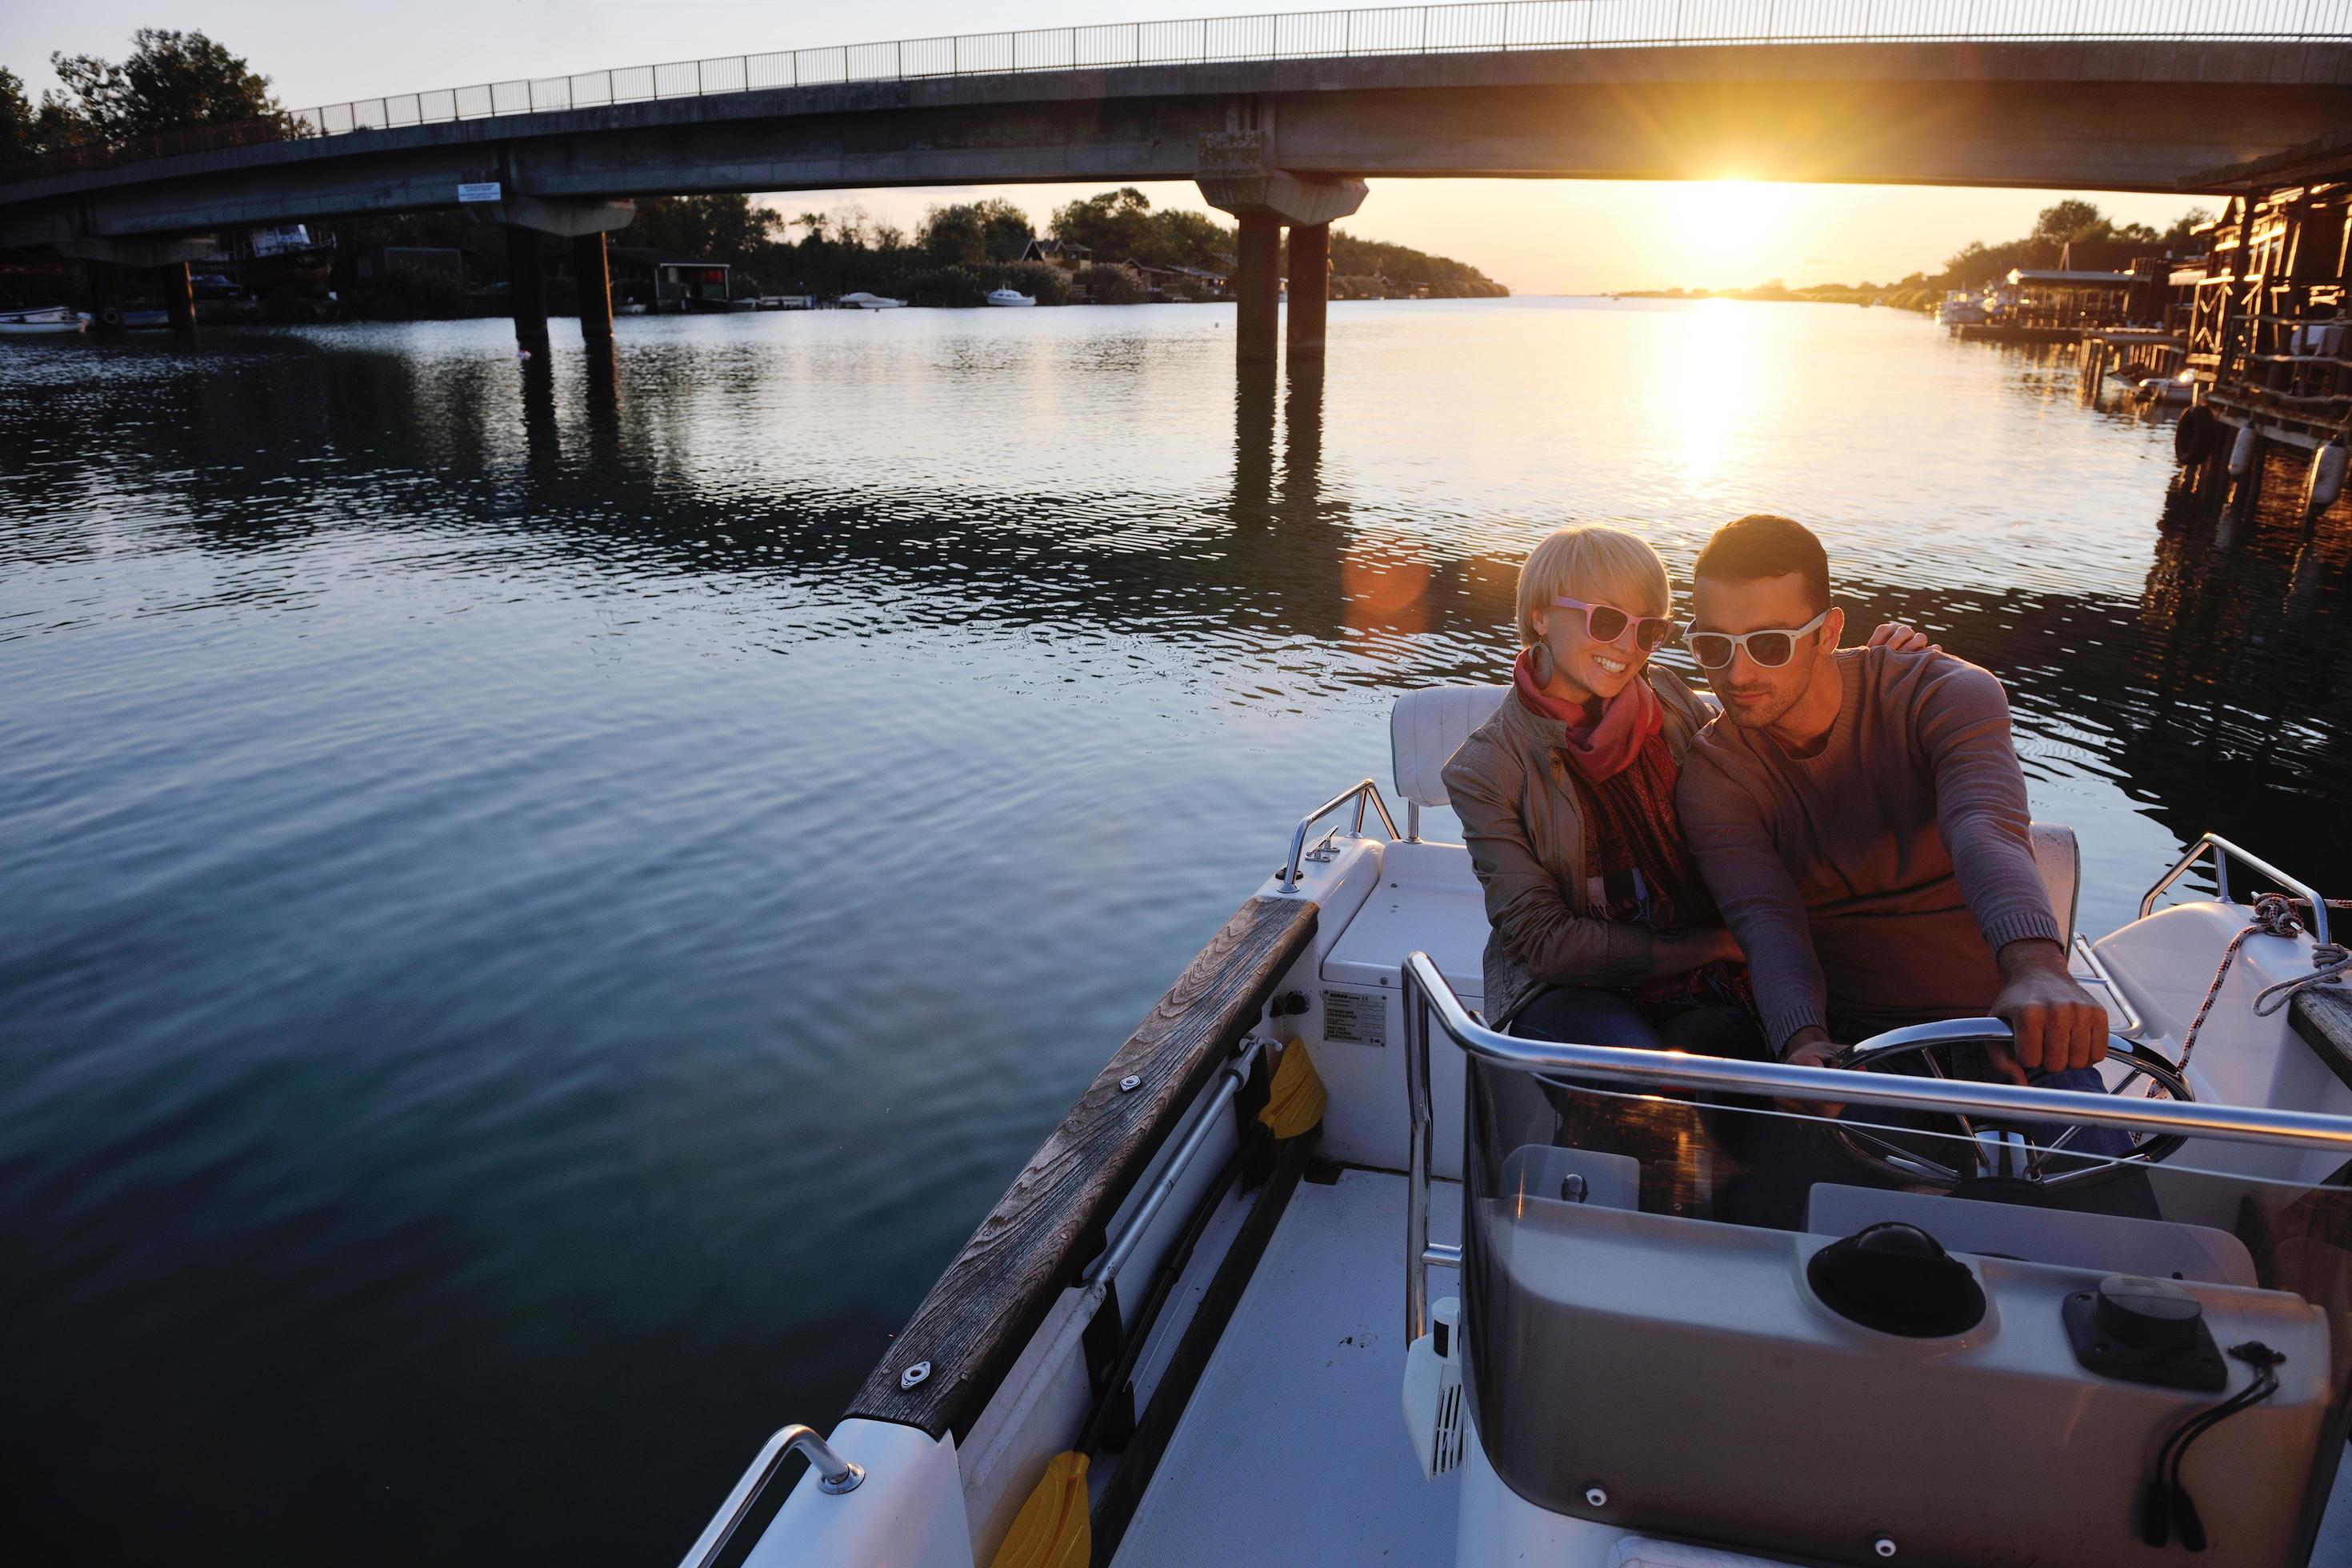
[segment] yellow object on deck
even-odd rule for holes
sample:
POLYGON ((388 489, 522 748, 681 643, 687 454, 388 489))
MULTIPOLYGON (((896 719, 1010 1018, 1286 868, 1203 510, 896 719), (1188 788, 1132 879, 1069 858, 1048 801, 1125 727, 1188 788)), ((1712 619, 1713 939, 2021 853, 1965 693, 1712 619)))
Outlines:
POLYGON ((991 1568, 1087 1568, 1091 1555, 1091 1536, 1087 1477, 1089 1462, 1086 1455, 1065 1451, 1049 1460, 1043 1478, 1023 1505, 992 1561, 991 1568))
POLYGON ((1328 1098, 1302 1041, 1293 1040, 1285 1044, 1271 1079, 1268 1100, 1257 1117, 1279 1140, 1298 1136, 1320 1123, 1328 1098))

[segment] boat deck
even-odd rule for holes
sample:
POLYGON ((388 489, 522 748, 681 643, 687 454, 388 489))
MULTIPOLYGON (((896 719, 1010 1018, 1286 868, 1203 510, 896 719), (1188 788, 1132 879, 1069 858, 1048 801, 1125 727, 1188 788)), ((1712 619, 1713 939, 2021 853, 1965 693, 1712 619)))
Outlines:
MULTIPOLYGON (((1115 1557, 1115 1568, 1192 1568, 1209 1563, 1229 1565, 1447 1563, 1454 1560, 1459 1472, 1427 1481, 1412 1452, 1402 1417, 1405 1179, 1399 1175, 1347 1168, 1331 1185, 1302 1181, 1211 1360, 1115 1557)), ((1444 1183, 1431 1207, 1433 1239, 1456 1241, 1460 1204, 1444 1183)), ((1454 1293, 1451 1271, 1433 1271, 1432 1298, 1454 1293)))
MULTIPOLYGON (((1404 1177, 1346 1167, 1334 1184, 1301 1183, 1210 1363, 1113 1562, 1115 1568, 1194 1568, 1208 1562, 1236 1568, 1454 1563, 1461 1472, 1426 1481, 1410 1447, 1402 1416, 1404 1177)), ((2316 1568, 2352 1568, 2352 1463, 2341 1466, 2311 1563, 2316 1568)), ((1458 1187, 1441 1183, 1431 1209, 1433 1240, 1458 1241, 1458 1187)), ((1454 1293, 1450 1270, 1433 1270, 1432 1299, 1454 1293)))

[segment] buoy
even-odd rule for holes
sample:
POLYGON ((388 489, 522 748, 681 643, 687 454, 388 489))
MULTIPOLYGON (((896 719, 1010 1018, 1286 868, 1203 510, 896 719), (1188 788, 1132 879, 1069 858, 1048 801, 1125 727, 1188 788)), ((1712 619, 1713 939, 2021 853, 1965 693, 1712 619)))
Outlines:
POLYGON ((2309 467, 2305 499, 2305 517, 2306 521, 2315 519, 2333 505, 2342 493, 2347 468, 2347 451, 2341 437, 2334 437, 2317 450, 2309 467))
POLYGON ((1302 1043, 1294 1039, 1285 1044, 1270 1081, 1268 1100, 1258 1118, 1278 1138, 1292 1138, 1318 1125, 1327 1106, 1327 1092, 1302 1043))
POLYGON ((1092 1555, 1087 1475, 1089 1461, 1084 1455, 1065 1451, 1049 1460, 1043 1477, 1020 1510, 992 1562, 992 1568, 1085 1568, 1092 1555))
POLYGON ((2231 447, 2228 461, 2228 471, 2232 478, 2243 478, 2252 467, 2261 439, 2255 426, 2251 420, 2241 427, 2231 447))

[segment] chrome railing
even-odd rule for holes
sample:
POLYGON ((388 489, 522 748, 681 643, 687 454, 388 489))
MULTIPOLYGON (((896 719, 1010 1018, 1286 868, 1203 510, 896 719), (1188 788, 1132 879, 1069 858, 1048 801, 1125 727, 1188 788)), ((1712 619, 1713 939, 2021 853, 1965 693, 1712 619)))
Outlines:
POLYGON ((2217 834, 2204 832, 2177 863, 2146 892, 2139 905, 2139 917, 2145 919, 2152 912, 2159 896, 2210 851, 2217 900, 2224 903, 2233 902, 2229 890, 2228 866, 2231 858, 2308 901, 2311 911, 2308 928, 2315 944, 2326 945, 2330 940, 2326 904, 2315 889, 2217 834))
POLYGON ((1368 805, 1376 811, 1391 842, 1402 837, 1376 782, 1369 778, 1337 795, 1301 820, 1294 831, 1289 855, 1277 880, 1280 890, 1286 894, 1297 892, 1302 860, 1306 856, 1306 845, 1312 828, 1325 818, 1352 803, 1355 808, 1349 836, 1361 837, 1368 805))
POLYGON ((394 94, 157 134, 142 140, 54 154, 43 163, 66 169, 253 142, 668 99, 847 82, 1190 64, 1445 53, 1822 43, 2147 40, 2284 42, 2340 38, 2352 33, 2352 0, 1490 0, 1485 3, 1343 9, 977 33, 674 61, 394 94))
MULTIPOLYGON (((2090 1094, 2078 1091, 1745 1061, 1632 1048, 1528 1040, 1504 1035, 1474 1021, 1426 952, 1413 952, 1404 962, 1402 977, 1411 1134, 1406 1247, 1408 1343, 1426 1331, 1428 1265, 1454 1263, 1459 1250, 1428 1243, 1431 1126, 1429 1039, 1432 1018, 1465 1054, 1517 1070, 1562 1073, 1643 1089, 1691 1089, 1770 1098, 2064 1122, 2073 1125, 2198 1134, 2250 1142, 2352 1152, 2352 1117, 2090 1094)), ((1931 1040, 1944 1033, 1972 1037, 1987 1028, 2005 1028, 1997 1020, 1962 1019, 1895 1032, 1906 1040, 1931 1040)))
POLYGON ((706 1568, 717 1562, 764 1488, 787 1458, 795 1451, 805 1455, 817 1476, 821 1491, 837 1496, 856 1489, 864 1479, 864 1470, 841 1458, 813 1428, 802 1424, 785 1427, 771 1436, 683 1561, 680 1568, 706 1568))

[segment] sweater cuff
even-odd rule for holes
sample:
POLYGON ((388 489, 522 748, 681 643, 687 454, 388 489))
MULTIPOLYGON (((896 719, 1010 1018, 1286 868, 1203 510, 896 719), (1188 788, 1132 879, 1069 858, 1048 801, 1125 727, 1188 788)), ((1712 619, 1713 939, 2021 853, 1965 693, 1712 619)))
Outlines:
POLYGON ((1983 936, 1995 954, 2011 942, 2022 940, 2044 940, 2063 947, 2059 928, 2053 917, 2043 910, 2028 910, 1998 917, 1982 926, 1983 936))
POLYGON ((1647 928, 1632 922, 1603 921, 1606 937, 1605 962, 1606 974, 1600 980, 1602 985, 1612 988, 1633 986, 1648 978, 1654 938, 1647 928))
POLYGON ((1767 1036, 1775 1060, 1785 1057, 1789 1040, 1798 1032, 1810 1027, 1827 1029, 1826 1018, 1821 1007, 1810 1002, 1802 1002, 1774 1010, 1764 1018, 1767 1036))

